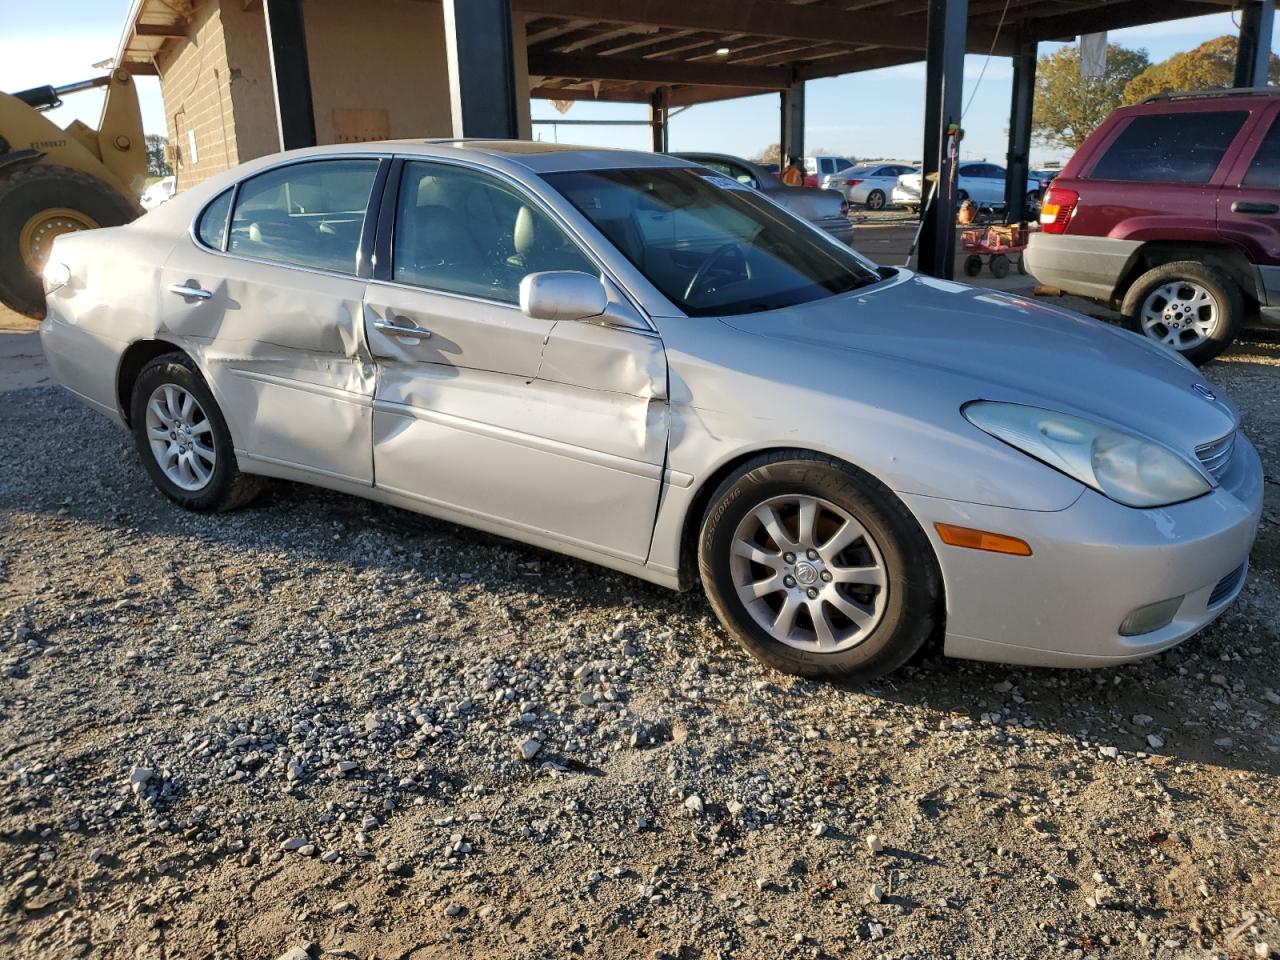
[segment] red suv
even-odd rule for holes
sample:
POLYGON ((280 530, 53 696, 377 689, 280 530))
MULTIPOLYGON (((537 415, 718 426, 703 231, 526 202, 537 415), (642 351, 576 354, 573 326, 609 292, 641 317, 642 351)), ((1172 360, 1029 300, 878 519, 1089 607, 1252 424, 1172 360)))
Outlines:
POLYGON ((1197 365, 1217 356, 1233 341, 1244 323, 1256 320, 1280 322, 1280 90, 1250 90, 1164 95, 1115 111, 1086 141, 1047 190, 1041 209, 1041 231, 1031 236, 1026 256, 1027 269, 1042 283, 1119 308, 1131 328, 1176 351, 1197 365))

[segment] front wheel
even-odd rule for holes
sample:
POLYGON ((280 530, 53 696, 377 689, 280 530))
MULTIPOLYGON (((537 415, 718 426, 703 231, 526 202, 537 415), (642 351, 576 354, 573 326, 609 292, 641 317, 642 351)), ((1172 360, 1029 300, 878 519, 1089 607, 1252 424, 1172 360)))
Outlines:
POLYGON ((1179 353, 1197 366, 1218 356, 1235 340, 1242 323, 1244 300, 1238 285, 1220 269, 1197 261, 1176 261, 1158 266, 1141 275, 1126 292, 1120 311, 1131 329, 1179 353))
POLYGON ((229 431, 215 399, 192 361, 183 354, 174 353, 159 356, 144 367, 134 384, 131 401, 131 426, 136 445, 149 476, 168 498, 190 511, 213 512, 233 509, 252 501, 264 486, 263 478, 240 473, 229 431))
POLYGON ((940 611, 941 583, 935 556, 922 530, 902 503, 876 479, 836 459, 797 451, 783 451, 751 460, 713 494, 699 538, 699 566, 706 595, 724 627, 756 658, 780 671, 808 677, 867 679, 895 670, 915 654, 932 632, 940 611))

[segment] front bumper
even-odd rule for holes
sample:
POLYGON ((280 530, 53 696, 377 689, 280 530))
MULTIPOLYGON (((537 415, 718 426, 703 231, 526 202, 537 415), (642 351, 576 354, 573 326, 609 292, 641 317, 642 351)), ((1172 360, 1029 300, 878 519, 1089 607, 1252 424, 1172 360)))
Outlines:
POLYGON ((1171 648, 1201 630, 1230 605, 1244 584, 1247 560, 1261 515, 1263 486, 1261 462, 1251 443, 1241 435, 1231 464, 1219 488, 1195 500, 1162 508, 1141 510, 1122 506, 1089 489, 1068 509, 1052 512, 1023 511, 908 495, 902 496, 932 540, 941 566, 947 601, 946 654, 963 658, 1032 666, 1091 667, 1128 662, 1171 648), (937 521, 1017 536, 1031 544, 1033 556, 1017 557, 943 545, 934 528, 937 521), (1182 595, 1183 599, 1171 623, 1141 636, 1121 636, 1119 626, 1134 609, 1182 595))

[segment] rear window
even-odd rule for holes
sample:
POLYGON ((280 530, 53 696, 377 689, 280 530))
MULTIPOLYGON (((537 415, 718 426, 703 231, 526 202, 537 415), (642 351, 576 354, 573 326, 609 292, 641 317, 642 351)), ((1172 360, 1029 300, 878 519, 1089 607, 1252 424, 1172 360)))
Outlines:
POLYGON ((1186 183, 1205 183, 1211 178, 1223 156, 1248 116, 1248 111, 1196 111, 1135 116, 1108 148, 1091 173, 1092 179, 1186 183))

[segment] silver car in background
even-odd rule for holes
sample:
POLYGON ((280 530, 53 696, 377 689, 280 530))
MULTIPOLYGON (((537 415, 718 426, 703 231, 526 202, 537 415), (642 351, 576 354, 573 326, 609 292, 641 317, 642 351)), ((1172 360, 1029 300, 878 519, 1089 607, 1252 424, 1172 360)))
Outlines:
POLYGON ((889 205, 899 177, 909 174, 919 174, 919 169, 912 165, 897 163, 870 163, 853 166, 830 176, 823 185, 827 188, 841 191, 851 205, 856 204, 866 206, 869 210, 878 211, 889 205))
POLYGON ((843 242, 851 244, 854 236, 853 227, 848 218, 848 203, 840 192, 810 187, 791 187, 784 185, 778 176, 761 165, 730 155, 704 153, 681 153, 673 155, 698 163, 748 186, 755 188, 800 217, 804 218, 843 242))
MULTIPOLYGON (((727 630, 767 665, 806 676, 872 677, 903 664, 937 631, 949 655, 1035 665, 1090 666, 1119 663, 1172 647, 1214 619, 1240 591, 1262 504, 1262 466, 1231 405, 1183 362, 1138 336, 1023 298, 879 267, 736 179, 676 157, 521 142, 400 142, 315 148, 259 159, 183 193, 132 225, 59 236, 44 275, 49 307, 40 336, 56 377, 84 402, 129 429, 152 482, 187 510, 224 511, 249 502, 270 476, 311 483, 511 537, 679 589, 700 583, 727 630)), ((92 469, 122 469, 89 457, 92 469)))

